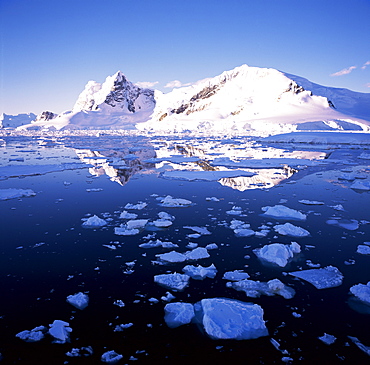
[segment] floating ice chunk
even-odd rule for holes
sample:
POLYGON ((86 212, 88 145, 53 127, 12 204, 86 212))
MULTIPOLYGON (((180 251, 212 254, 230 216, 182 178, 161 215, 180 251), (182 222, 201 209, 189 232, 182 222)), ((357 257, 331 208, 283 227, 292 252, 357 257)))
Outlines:
POLYGON ((366 180, 367 181, 362 181, 356 180, 350 187, 351 189, 358 190, 369 191, 370 189, 370 181, 366 180))
POLYGON ((190 226, 184 226, 183 228, 192 230, 197 233, 201 235, 210 235, 211 233, 206 227, 190 226))
POLYGON ((119 226, 121 227, 115 227, 114 229, 114 233, 117 235, 121 235, 126 236, 135 235, 141 232, 140 231, 139 229, 126 229, 128 228, 124 225, 119 226))
POLYGON ((133 326, 133 323, 126 323, 128 324, 124 324, 116 325, 116 326, 114 330, 114 332, 121 332, 125 329, 129 328, 133 326))
POLYGON ((33 190, 29 189, 21 189, 9 188, 7 189, 0 189, 0 201, 2 200, 6 200, 18 198, 35 196, 36 194, 33 190))
POLYGON ((218 198, 214 197, 206 197, 207 202, 208 201, 219 202, 220 200, 218 198))
POLYGON ((204 247, 208 250, 218 249, 218 245, 216 243, 212 243, 207 245, 204 247))
POLYGON ((78 309, 82 310, 86 308, 88 306, 89 298, 87 295, 81 292, 80 292, 73 295, 69 295, 67 298, 67 302, 69 303, 78 309))
POLYGON ((235 229, 246 229, 250 228, 250 224, 236 219, 233 219, 230 224, 230 228, 234 230, 235 229))
POLYGON ((370 159, 370 153, 362 152, 358 157, 358 158, 363 159, 370 159))
POLYGON ((227 211, 226 210, 226 214, 233 215, 241 215, 242 213, 242 208, 237 206, 233 206, 231 210, 227 211))
POLYGON ((185 274, 196 280, 202 280, 207 277, 209 278, 213 278, 217 275, 217 270, 213 263, 212 265, 208 267, 204 267, 200 265, 197 266, 189 265, 186 266, 182 269, 185 274))
POLYGON ((88 218, 87 220, 82 223, 82 226, 85 228, 92 228, 101 227, 107 224, 107 221, 98 217, 99 216, 94 215, 93 216, 88 218))
POLYGON ((263 319, 263 310, 258 304, 247 303, 235 300, 220 298, 213 298, 211 299, 204 299, 194 305, 196 317, 203 325, 206 332, 211 339, 233 339, 240 340, 253 339, 269 335, 263 319))
POLYGON ((169 302, 174 299, 175 299, 175 296, 169 292, 166 292, 166 295, 161 297, 161 301, 162 300, 166 302, 169 302))
POLYGON ((16 336, 24 341, 29 342, 35 342, 39 341, 44 338, 44 332, 46 332, 46 327, 42 326, 38 326, 31 330, 25 330, 20 332, 16 334, 16 336))
POLYGON ((117 353, 113 350, 112 350, 104 353, 101 357, 101 361, 106 363, 110 363, 112 364, 117 362, 123 358, 123 356, 122 355, 117 353))
POLYGON ((310 235, 310 233, 306 230, 300 227, 295 226, 290 223, 286 223, 282 225, 278 225, 274 226, 274 230, 278 233, 282 235, 284 235, 296 237, 305 237, 310 235))
POLYGON ((176 303, 170 303, 166 305, 164 309, 165 313, 164 319, 168 327, 173 328, 179 327, 179 326, 190 323, 195 316, 193 304, 188 303, 174 302, 176 303))
POLYGON ((175 291, 181 291, 185 289, 188 285, 189 283, 190 276, 184 274, 174 273, 172 274, 163 274, 154 276, 154 282, 155 282, 164 287, 168 289, 171 289, 175 291))
POLYGON ((192 203, 192 202, 188 200, 180 198, 173 198, 173 197, 169 195, 162 199, 161 200, 161 206, 166 207, 187 207, 193 204, 192 203))
POLYGON ((61 320, 54 320, 54 322, 50 325, 49 334, 56 340, 53 342, 62 344, 67 342, 68 340, 69 342, 69 333, 73 330, 69 327, 69 323, 61 320))
POLYGON ((174 248, 179 247, 178 245, 171 242, 163 242, 158 239, 155 241, 151 241, 139 245, 140 248, 154 248, 158 247, 167 248, 174 248))
POLYGON ((345 211, 344 207, 340 204, 332 206, 330 206, 330 207, 338 211, 345 211))
POLYGON ((281 267, 285 267, 290 259, 293 258, 294 254, 300 252, 300 246, 294 242, 290 245, 288 245, 279 243, 275 243, 263 246, 262 248, 258 248, 253 250, 257 257, 261 259, 269 262, 274 263, 281 267))
POLYGON ((147 203, 143 202, 138 202, 140 203, 136 204, 127 203, 124 208, 130 210, 140 210, 144 209, 147 205, 147 203))
POLYGON ((270 280, 269 282, 262 282, 246 279, 233 282, 229 282, 225 285, 238 291, 244 291, 247 296, 255 298, 259 297, 262 295, 272 296, 275 295, 280 295, 287 299, 291 299, 295 294, 294 289, 287 286, 277 279, 270 280))
POLYGON ((144 228, 148 221, 147 219, 138 219, 136 220, 131 220, 127 221, 126 226, 127 230, 140 229, 144 228))
POLYGON ((120 307, 124 307, 125 305, 125 303, 121 300, 117 300, 112 304, 119 306, 120 307))
POLYGON ((206 248, 200 247, 198 247, 193 250, 189 251, 188 250, 185 254, 187 260, 196 260, 200 259, 209 258, 210 256, 206 248))
POLYGON ((255 235, 256 232, 250 229, 246 229, 240 228, 242 229, 235 229, 234 232, 237 237, 249 237, 255 235))
POLYGON ((312 268, 318 268, 322 265, 318 264, 314 264, 311 260, 306 260, 306 265, 312 268))
POLYGON ((324 205, 325 203, 320 201, 316 201, 304 200, 300 200, 297 202, 299 202, 306 205, 324 205))
POLYGON ((307 281, 313 285, 318 289, 323 289, 336 287, 341 285, 343 280, 343 276, 341 272, 335 267, 331 266, 324 267, 326 268, 313 269, 298 271, 293 272, 289 273, 291 275, 307 281))
POLYGON ((157 254, 156 257, 157 257, 162 261, 168 262, 170 263, 183 262, 187 260, 187 256, 183 254, 176 251, 172 251, 167 253, 161 254, 157 254))
POLYGON ((357 230, 359 227, 359 223, 357 220, 351 219, 353 220, 341 219, 330 219, 326 221, 327 224, 335 226, 341 227, 348 230, 357 230))
POLYGON ((366 245, 358 245, 357 248, 357 253, 365 255, 370 255, 370 246, 366 245))
POLYGON ((93 350, 91 346, 87 346, 87 347, 76 348, 72 348, 72 350, 66 353, 66 356, 73 357, 77 357, 82 356, 87 357, 85 356, 90 356, 93 354, 93 350))
POLYGON ((170 220, 163 219, 160 219, 153 221, 153 225, 157 227, 158 228, 165 228, 169 227, 174 223, 170 220))
POLYGON ((136 219, 138 215, 134 213, 130 213, 125 210, 120 214, 119 218, 124 219, 136 219))
POLYGON ((186 248, 193 249, 199 246, 197 245, 199 244, 195 243, 189 242, 186 246, 186 248))
POLYGON ((104 190, 101 188, 89 188, 91 189, 86 189, 86 192, 99 192, 104 190))
POLYGON ((343 174, 339 176, 338 177, 339 180, 344 180, 351 181, 355 180, 355 175, 350 173, 347 173, 343 174))
POLYGON ((241 270, 236 270, 232 271, 224 272, 223 279, 233 281, 238 281, 247 279, 251 276, 249 274, 244 272, 241 270))
POLYGON ((159 211, 158 216, 160 219, 174 221, 175 219, 175 217, 166 212, 160 212, 159 211))
POLYGON ((350 336, 347 337, 361 350, 365 353, 370 356, 370 346, 366 346, 360 342, 360 340, 358 338, 350 336))
POLYGON ((350 292, 363 302, 369 305, 370 305, 370 281, 365 285, 360 283, 355 285, 350 288, 350 292))
POLYGON ((268 206, 260 208, 264 211, 263 215, 266 216, 274 218, 283 219, 290 220, 288 219, 299 220, 306 220, 306 215, 296 210, 287 207, 282 205, 277 205, 273 206, 268 206))

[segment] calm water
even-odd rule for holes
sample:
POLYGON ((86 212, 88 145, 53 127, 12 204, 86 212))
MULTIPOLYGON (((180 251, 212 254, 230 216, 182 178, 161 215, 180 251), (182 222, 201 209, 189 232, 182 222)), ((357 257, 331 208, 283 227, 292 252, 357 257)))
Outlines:
POLYGON ((157 364, 280 364, 284 355, 292 358, 294 363, 369 363, 369 357, 351 342, 347 336, 357 337, 364 345, 370 346, 370 308, 354 300, 348 289, 353 285, 370 281, 370 257, 356 253, 357 246, 370 240, 370 193, 351 190, 351 181, 337 179, 344 174, 343 169, 370 177, 369 160, 357 158, 364 150, 327 147, 306 149, 294 146, 265 146, 248 139, 223 140, 219 139, 155 139, 111 137, 67 137, 58 139, 11 137, 4 139, 0 149, 2 178, 0 188, 32 189, 37 195, 33 197, 0 201, 1 221, 0 273, 1 283, 0 322, 0 351, 3 364, 88 364, 101 363, 100 357, 105 351, 114 350, 123 356, 122 363, 157 364), (219 249, 209 251, 210 257, 189 264, 207 266, 213 263, 219 271, 214 279, 192 280, 184 292, 172 292, 178 301, 194 303, 204 298, 222 297, 256 303, 262 306, 269 335, 255 340, 211 340, 194 323, 170 329, 163 320, 165 302, 160 299, 168 290, 154 283, 154 275, 171 272, 181 272, 185 264, 154 265, 155 255, 170 251, 162 248, 142 249, 138 245, 148 241, 148 236, 178 244, 177 251, 184 252, 189 241, 202 247, 215 242, 219 249), (213 171, 212 159, 216 157, 243 158, 288 157, 295 153, 302 157, 314 153, 327 157, 326 163, 289 173, 283 169, 264 171, 270 182, 264 184, 255 180, 193 181, 166 179, 161 175, 166 171, 195 169, 213 171), (266 281, 276 278, 295 289, 296 295, 289 301, 279 296, 252 298, 225 286, 224 271, 244 269, 253 280, 266 281), (113 229, 124 222, 119 216, 127 203, 135 204, 141 201, 147 203, 147 208, 136 212, 139 218, 155 220, 159 212, 166 211, 176 217, 171 228, 157 231, 145 230, 134 236, 117 236, 113 229), (308 215, 305 222, 290 222, 311 232, 310 237, 300 238, 279 235, 272 229, 280 221, 262 216, 262 207, 281 203, 308 215), (340 287, 319 290, 307 282, 295 279, 286 273, 309 268, 306 259, 324 266, 333 265, 345 276, 340 287), (56 319, 67 321, 73 330, 67 344, 54 344, 49 336, 37 343, 27 343, 15 337, 18 332, 42 325, 47 326, 56 319), (274 242, 290 244, 294 240, 302 246, 302 252, 284 268, 266 264, 256 258, 253 249, 274 242), (256 232, 263 223, 272 227, 266 237, 236 237, 229 225, 234 218, 248 222, 256 232), (167 195, 190 200, 194 204, 185 208, 162 208, 157 198, 167 195), (66 297, 79 291, 89 294, 89 306, 81 312, 66 302, 66 297), (332 216, 359 221, 359 228, 353 231, 325 223, 332 216), (95 214, 109 222, 106 227, 87 230, 81 226, 82 219, 95 214), (23 165, 33 165, 40 175, 9 177, 8 165, 13 165, 14 176, 23 165), (183 226, 205 226, 213 234, 194 239, 186 238, 191 231, 183 226), (90 357, 69 357, 65 354, 72 349, 91 346, 94 352, 90 357), (326 345, 317 338, 326 332, 338 338, 334 344, 326 345), (239 217, 226 214, 234 206, 241 206, 244 216, 239 217), (324 205, 302 205, 300 199, 323 201, 324 205), (134 325, 120 332, 114 332, 116 325, 129 323, 134 325), (270 342, 273 337, 288 354, 278 351, 270 342), (124 274, 131 261, 135 261, 132 274, 124 274), (337 211, 331 207, 340 204, 344 207, 344 211, 337 211), (120 307, 112 303, 121 299, 126 306, 120 307), (45 173, 52 164, 57 171, 45 173), (217 197, 219 201, 207 201, 206 197, 217 197), (112 250, 102 245, 115 245, 118 249, 112 250), (156 298, 160 301, 152 305, 149 298, 156 298), (293 312, 299 313, 301 317, 293 317, 293 312))

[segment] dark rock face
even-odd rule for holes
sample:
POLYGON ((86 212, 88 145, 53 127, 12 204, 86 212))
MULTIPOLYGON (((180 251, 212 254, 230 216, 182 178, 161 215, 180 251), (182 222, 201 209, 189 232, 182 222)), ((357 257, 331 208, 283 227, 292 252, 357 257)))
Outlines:
POLYGON ((145 95, 148 98, 154 99, 154 90, 146 89, 142 89, 128 81, 122 73, 118 73, 111 90, 107 96, 104 102, 109 105, 113 107, 119 107, 123 108, 125 105, 129 111, 133 113, 137 111, 135 107, 135 102, 141 94, 145 95))
POLYGON ((37 122, 42 121, 48 121, 54 119, 57 115, 52 112, 48 111, 44 111, 38 115, 35 121, 37 122))

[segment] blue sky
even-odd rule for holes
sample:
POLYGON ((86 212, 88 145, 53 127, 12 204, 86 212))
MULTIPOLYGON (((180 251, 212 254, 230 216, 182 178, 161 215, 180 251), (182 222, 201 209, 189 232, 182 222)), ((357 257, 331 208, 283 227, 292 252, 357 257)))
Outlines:
POLYGON ((370 54, 370 0, 312 0, 308 1, 290 0, 122 0, 0 0, 0 113, 15 114, 48 110, 58 113, 72 108, 77 97, 89 80, 103 82, 106 77, 120 70, 133 82, 151 82, 154 87, 166 92, 172 89, 164 87, 172 81, 177 80, 184 84, 208 77, 212 77, 242 64, 261 67, 269 67, 304 77, 312 81, 326 86, 343 87, 362 92, 370 92, 370 54))

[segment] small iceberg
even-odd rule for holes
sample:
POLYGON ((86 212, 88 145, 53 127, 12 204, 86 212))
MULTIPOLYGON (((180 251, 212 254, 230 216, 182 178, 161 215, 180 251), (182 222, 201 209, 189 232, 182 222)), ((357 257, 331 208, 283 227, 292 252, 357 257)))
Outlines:
POLYGON ((320 340, 324 343, 328 345, 329 345, 333 344, 336 340, 336 337, 332 335, 324 333, 324 335, 317 338, 320 340))
POLYGON ((82 223, 82 227, 87 228, 94 228, 101 227, 107 224, 107 221, 98 217, 99 216, 93 215, 94 216, 90 217, 82 223))
POLYGON ((254 249, 253 251, 259 259, 260 259, 276 264, 281 267, 285 267, 292 258, 293 258, 294 254, 297 254, 301 252, 301 248, 299 244, 293 241, 290 245, 285 244, 277 243, 266 245, 261 248, 254 249))
POLYGON ((43 339, 44 337, 44 333, 47 330, 45 326, 38 326, 31 330, 25 330, 20 332, 16 334, 16 338, 17 337, 26 342, 37 342, 43 339))
POLYGON ((217 275, 217 270, 213 263, 208 267, 204 267, 200 265, 197 266, 189 265, 186 266, 182 269, 185 274, 196 280, 202 280, 205 278, 213 278, 217 275))
POLYGON ((183 228, 192 230, 193 231, 200 235, 211 235, 211 233, 206 227, 190 226, 184 226, 183 228))
POLYGON ((282 205, 276 205, 274 206, 266 206, 261 208, 263 212, 264 211, 263 215, 269 217, 280 219, 291 220, 289 219, 296 220, 306 220, 306 215, 296 210, 287 207, 282 205))
POLYGON ((138 215, 134 213, 130 213, 125 210, 122 212, 121 213, 119 217, 121 219, 136 219, 138 215))
POLYGON ((101 357, 101 361, 107 363, 113 364, 116 363, 122 359, 123 357, 122 355, 117 353, 113 350, 103 353, 103 354, 101 357))
POLYGON ((161 199, 161 203, 160 205, 164 207, 176 208, 179 207, 187 207, 193 204, 191 201, 185 199, 179 198, 173 198, 173 197, 169 195, 164 198, 161 199))
POLYGON ((326 203, 319 201, 303 200, 299 200, 298 202, 302 204, 309 205, 323 205, 326 203))
POLYGON ((155 256, 159 258, 159 260, 169 263, 185 262, 187 259, 186 255, 183 254, 176 251, 172 251, 167 253, 162 254, 158 254, 155 256))
POLYGON ((89 300, 89 296, 81 292, 78 293, 73 295, 69 295, 67 298, 67 302, 69 303, 78 309, 82 310, 84 309, 88 306, 89 300))
POLYGON ((357 248, 357 253, 365 255, 370 255, 370 246, 366 245, 358 245, 357 248))
POLYGON ((187 251, 185 254, 187 260, 196 260, 203 259, 211 257, 210 256, 206 248, 200 247, 198 247, 190 251, 187 251))
POLYGON ((50 326, 49 333, 55 339, 54 342, 55 343, 63 344, 69 341, 69 335, 72 330, 69 326, 69 323, 61 320, 54 320, 53 324, 48 325, 50 326))
POLYGON ((204 299, 194 305, 195 315, 196 320, 203 325, 205 331, 210 338, 215 339, 228 339, 241 340, 254 339, 269 335, 263 317, 263 309, 259 305, 225 298, 212 298, 210 299, 204 299))
POLYGON ((310 235, 310 232, 300 227, 292 225, 291 223, 286 223, 282 225, 278 225, 274 226, 274 230, 278 233, 282 235, 285 235, 295 237, 306 237, 310 235))
POLYGON ((183 274, 175 273, 171 273, 173 274, 163 274, 154 276, 154 282, 168 289, 170 289, 176 291, 182 291, 188 286, 190 278, 190 276, 183 274))
POLYGON ((124 209, 133 210, 140 210, 144 209, 147 205, 147 203, 143 202, 139 202, 138 204, 134 204, 128 203, 125 205, 124 209))
POLYGON ((238 291, 244 291, 248 297, 257 298, 263 295, 271 296, 278 295, 282 296, 286 299, 290 299, 294 297, 295 293, 294 289, 284 284, 278 279, 274 279, 267 282, 254 281, 252 280, 247 279, 234 282, 228 282, 226 285, 227 287, 232 288, 238 291))
POLYGON ((313 285, 318 289, 323 289, 336 287, 341 285, 343 280, 343 276, 341 272, 335 267, 331 266, 324 267, 326 268, 313 269, 298 271, 293 272, 289 273, 291 275, 307 281, 313 285))
POLYGON ((364 284, 357 284, 351 287, 350 290, 351 293, 360 300, 368 305, 370 305, 370 280, 366 285, 364 284))
POLYGON ((0 189, 0 201, 5 200, 20 198, 25 197, 31 197, 36 195, 36 194, 33 190, 29 189, 21 189, 10 188, 6 189, 0 189))
POLYGON ((370 189, 370 181, 366 180, 367 181, 361 181, 357 180, 349 187, 352 189, 356 190, 369 191, 370 189))
POLYGON ((195 316, 193 304, 188 303, 174 302, 176 303, 167 303, 164 309, 165 313, 164 319, 168 327, 173 328, 179 327, 179 326, 190 323, 195 316))
POLYGON ((171 242, 163 242, 158 239, 155 241, 151 241, 139 245, 140 248, 155 248, 160 247, 168 249, 169 248, 175 248, 179 247, 178 245, 171 242))
POLYGON ((236 270, 232 271, 224 272, 223 279, 231 281, 238 281, 247 279, 251 276, 249 274, 244 272, 241 270, 236 270))

